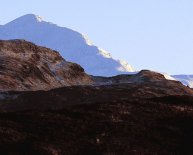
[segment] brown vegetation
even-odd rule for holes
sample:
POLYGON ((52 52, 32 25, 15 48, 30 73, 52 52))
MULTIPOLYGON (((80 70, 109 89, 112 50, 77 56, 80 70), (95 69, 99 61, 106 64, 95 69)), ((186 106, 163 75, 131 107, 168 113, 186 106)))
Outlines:
POLYGON ((178 87, 174 88, 170 87, 169 83, 161 81, 156 83, 154 82, 140 83, 120 84, 105 86, 79 86, 62 88, 49 91, 23 92, 10 92, 6 94, 11 96, 18 95, 14 100, 10 98, 1 101, 0 108, 2 112, 0 114, 0 154, 19 155, 29 154, 36 155, 48 155, 81 154, 79 155, 92 154, 129 154, 133 155, 144 154, 152 155, 157 154, 193 154, 193 98, 190 90, 178 83, 174 82, 178 87), (167 93, 173 94, 172 96, 167 93))

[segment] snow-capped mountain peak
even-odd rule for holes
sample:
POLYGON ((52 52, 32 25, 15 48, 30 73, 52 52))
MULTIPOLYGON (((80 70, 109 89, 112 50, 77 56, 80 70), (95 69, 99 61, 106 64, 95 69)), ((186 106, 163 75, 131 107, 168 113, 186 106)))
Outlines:
POLYGON ((110 54, 104 50, 93 45, 92 41, 85 35, 75 31, 68 28, 58 26, 49 22, 44 21, 41 17, 33 14, 29 14, 18 18, 4 25, 0 26, 0 39, 4 40, 15 39, 23 39, 34 43, 38 45, 43 46, 59 51, 62 56, 67 60, 80 64, 85 70, 89 74, 103 76, 111 76, 131 72, 135 70, 128 64, 122 61, 116 60, 112 58, 110 54))
POLYGON ((34 23, 43 22, 43 18, 37 15, 32 14, 28 14, 23 16, 22 16, 18 18, 17 18, 14 20, 6 24, 7 25, 17 24, 21 23, 22 24, 26 23, 27 25, 27 21, 29 23, 34 23))
POLYGON ((36 18, 38 22, 42 22, 43 20, 43 18, 42 17, 37 15, 36 18))

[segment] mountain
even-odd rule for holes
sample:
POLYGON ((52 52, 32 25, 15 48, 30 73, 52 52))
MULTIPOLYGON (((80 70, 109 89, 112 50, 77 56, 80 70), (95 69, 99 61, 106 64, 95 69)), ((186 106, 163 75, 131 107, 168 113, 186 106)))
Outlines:
MULTIPOLYGON (((88 76, 81 72, 78 66, 74 66, 72 70, 68 71, 66 74, 62 75, 58 75, 60 72, 56 72, 53 74, 58 76, 54 77, 60 82, 60 80, 69 82, 68 87, 61 88, 56 90, 54 88, 50 92, 43 90, 37 92, 37 97, 33 95, 27 95, 28 97, 23 98, 23 94, 28 94, 28 91, 24 92, 26 89, 22 92, 0 92, 0 102, 4 100, 10 100, 10 104, 0 105, 0 109, 6 110, 2 106, 6 106, 6 109, 13 106, 14 108, 19 109, 25 107, 25 109, 34 108, 36 107, 35 103, 37 98, 42 100, 41 102, 42 108, 61 108, 69 104, 77 104, 88 103, 86 99, 87 95, 91 95, 93 101, 88 101, 89 103, 96 102, 100 102, 100 100, 108 101, 109 99, 113 100, 114 96, 121 95, 118 97, 125 98, 129 98, 128 96, 141 98, 148 98, 168 96, 172 95, 187 96, 193 96, 193 90, 183 85, 179 81, 171 80, 167 80, 162 74, 155 72, 147 70, 143 70, 138 73, 131 75, 127 75, 125 74, 112 77, 88 76), (29 103, 29 106, 23 106, 27 103, 25 102, 29 103), (81 85, 81 81, 84 86, 83 88, 81 85), (103 90, 101 94, 100 93, 101 88, 103 90), (106 94, 105 92, 109 92, 111 94, 106 94), (74 77, 76 73, 78 77, 74 77), (57 99, 57 103, 53 102, 57 99), (62 76, 65 78, 62 80, 62 76), (56 91, 56 94, 53 93, 56 91), (78 67, 79 69, 75 69, 78 67), (65 91, 67 88, 67 92, 65 91), (95 93, 99 93, 98 95, 95 93)), ((29 85, 25 84, 30 82, 30 87, 26 90, 31 90, 31 88, 42 89, 46 87, 44 83, 42 84, 42 80, 46 79, 39 76, 39 71, 36 75, 42 78, 35 77, 33 72, 27 76, 21 77, 26 74, 25 68, 23 69, 17 69, 13 70, 13 78, 9 81, 14 80, 17 86, 14 90, 17 88, 28 86, 29 85), (24 78, 21 81, 16 79, 21 79, 20 77, 24 78), (38 81, 41 80, 41 83, 38 81), (38 86, 42 85, 42 87, 38 86)), ((44 65, 37 68, 43 73, 42 77, 47 77, 49 75, 44 74, 45 66, 55 66, 55 63, 50 64, 50 61, 48 65, 44 65)), ((52 88, 62 86, 55 84, 53 80, 47 80, 47 85, 50 81, 51 86, 49 85, 52 88)), ((65 66, 62 65, 60 69, 62 73, 67 68, 65 66)), ((34 67, 38 64, 33 61, 34 67)), ((39 103, 37 108, 41 108, 39 103)), ((8 72, 12 69, 8 68, 8 72)), ((21 66, 22 62, 18 64, 21 66)), ((66 83, 62 84, 66 86, 66 83)))
POLYGON ((4 91, 13 90, 17 91, 28 90, 43 90, 56 88, 64 86, 79 85, 86 85, 92 83, 91 77, 85 73, 83 68, 76 64, 68 62, 63 59, 58 52, 52 50, 47 48, 37 46, 29 42, 22 40, 18 40, 2 41, 1 39, 0 44, 0 91, 4 91))
POLYGON ((177 80, 181 82, 185 85, 191 87, 189 88, 193 88, 193 75, 174 75, 171 77, 173 77, 177 80))
POLYGON ((166 80, 162 74, 144 70, 135 75, 129 75, 129 77, 125 75, 114 77, 116 84, 91 86, 76 86, 59 88, 46 91, 12 92, 5 92, 6 99, 0 101, 0 154, 3 155, 94 155, 117 155, 121 154, 132 155, 169 155, 173 154, 180 155, 193 155, 193 149, 193 90, 183 85, 178 81, 166 80), (130 79, 132 83, 124 83, 118 84, 119 80, 124 80, 125 78, 130 79), (14 95, 14 98, 9 97, 14 95))
POLYGON ((67 28, 58 26, 49 22, 44 21, 41 17, 32 14, 28 14, 14 20, 0 27, 0 39, 6 40, 13 39, 24 39, 34 43, 41 46, 47 47, 60 52, 60 53, 66 60, 80 64, 85 70, 85 72, 92 75, 109 76, 117 75, 123 73, 135 71, 133 69, 127 62, 113 59, 109 53, 104 50, 93 45, 91 41, 86 37, 80 33, 67 28))
POLYGON ((5 155, 53 155, 76 154, 119 154, 123 152, 127 154, 193 154, 193 148, 191 144, 193 137, 193 90, 174 80, 168 80, 161 74, 147 70, 143 70, 133 75, 120 75, 113 77, 99 77, 87 75, 79 65, 65 61, 58 52, 52 50, 47 48, 38 46, 24 40, 12 40, 8 41, 0 41, 0 146, 0 154, 5 155))

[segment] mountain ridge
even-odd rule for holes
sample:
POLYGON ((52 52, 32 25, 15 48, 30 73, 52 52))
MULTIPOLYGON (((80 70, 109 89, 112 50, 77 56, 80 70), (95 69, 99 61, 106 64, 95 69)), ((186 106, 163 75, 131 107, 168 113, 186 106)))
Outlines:
POLYGON ((129 64, 123 61, 113 59, 109 53, 94 45, 91 42, 87 37, 80 33, 65 27, 61 27, 55 24, 44 21, 43 19, 36 15, 30 14, 18 18, 2 26, 0 30, 0 39, 6 40, 13 39, 24 39, 28 41, 32 42, 38 45, 47 47, 60 52, 61 55, 68 61, 77 63, 83 67, 87 73, 92 75, 109 76, 130 72, 133 72, 134 70, 129 64))

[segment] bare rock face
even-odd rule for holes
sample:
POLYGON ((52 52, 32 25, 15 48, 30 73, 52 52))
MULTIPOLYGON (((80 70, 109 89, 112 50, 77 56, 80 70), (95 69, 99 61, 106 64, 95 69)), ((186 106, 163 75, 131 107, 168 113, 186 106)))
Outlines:
POLYGON ((83 68, 76 64, 65 61, 60 55, 59 53, 50 49, 38 46, 24 40, 11 40, 9 41, 0 41, 0 91, 8 91, 13 90, 17 91, 30 90, 46 90, 64 86, 80 85, 84 85, 91 84, 92 82, 91 78, 85 73, 83 68))

